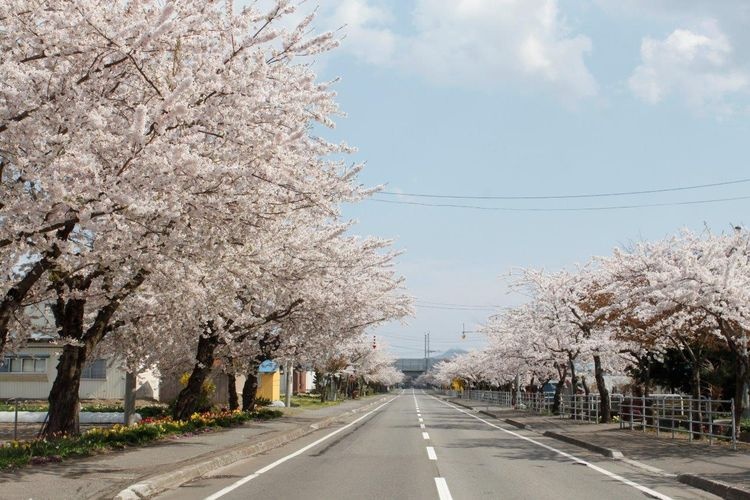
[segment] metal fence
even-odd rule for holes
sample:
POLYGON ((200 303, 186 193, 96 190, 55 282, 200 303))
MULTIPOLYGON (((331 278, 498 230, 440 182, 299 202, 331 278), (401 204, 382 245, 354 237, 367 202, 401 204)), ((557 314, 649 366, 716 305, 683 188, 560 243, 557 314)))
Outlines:
MULTIPOLYGON (((657 436, 667 433, 673 438, 681 434, 686 435, 688 440, 705 439, 712 443, 715 438, 730 441, 734 449, 736 445, 736 422, 734 416, 734 400, 696 399, 684 395, 674 394, 657 394, 646 397, 637 397, 619 394, 610 394, 610 411, 615 420, 619 421, 621 429, 654 430, 657 436)), ((542 414, 552 414, 554 399, 554 393, 532 393, 520 392, 515 406, 512 392, 503 391, 467 390, 465 391, 442 391, 446 396, 484 402, 489 406, 527 410, 542 414)), ((601 402, 599 394, 579 395, 562 394, 558 414, 560 418, 590 423, 599 423, 601 414, 601 402)))
POLYGON ((620 428, 647 430, 651 429, 658 435, 667 433, 673 438, 680 434, 686 435, 688 440, 699 439, 708 439, 710 444, 714 439, 731 440, 732 448, 736 448, 736 423, 734 413, 734 400, 717 400, 704 398, 696 399, 688 396, 665 394, 646 397, 624 397, 619 408, 620 428))

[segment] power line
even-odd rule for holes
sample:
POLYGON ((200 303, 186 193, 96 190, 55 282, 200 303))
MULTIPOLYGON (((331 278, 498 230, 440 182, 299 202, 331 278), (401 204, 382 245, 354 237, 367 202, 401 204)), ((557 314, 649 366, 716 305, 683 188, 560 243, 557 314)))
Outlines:
POLYGON ((739 197, 733 197, 703 200, 641 204, 611 206, 575 207, 560 207, 544 208, 536 207, 528 208, 506 207, 490 207, 470 205, 454 204, 429 203, 391 200, 371 199, 365 199, 364 201, 392 204, 410 205, 430 207, 456 208, 489 211, 524 212, 564 212, 587 211, 609 211, 613 210, 658 207, 676 206, 706 204, 731 201, 749 200, 750 196, 741 196, 739 197))
POLYGON ((485 311, 493 311, 497 309, 493 307, 462 307, 440 306, 436 306, 424 304, 414 303, 415 307, 419 308, 423 308, 439 310, 444 310, 467 311, 474 311, 478 312, 485 311))
POLYGON ((415 302, 418 302, 424 304, 439 306, 456 307, 479 308, 499 308, 503 306, 483 304, 485 305, 458 304, 454 303, 448 303, 431 301, 416 299, 415 297, 415 302))
POLYGON ((463 199, 486 200, 535 200, 589 198, 606 197, 627 196, 682 191, 746 183, 750 182, 750 178, 696 185, 645 190, 600 193, 561 195, 511 195, 489 196, 461 195, 442 195, 419 193, 402 193, 390 191, 380 191, 375 194, 416 197, 446 199, 463 199))

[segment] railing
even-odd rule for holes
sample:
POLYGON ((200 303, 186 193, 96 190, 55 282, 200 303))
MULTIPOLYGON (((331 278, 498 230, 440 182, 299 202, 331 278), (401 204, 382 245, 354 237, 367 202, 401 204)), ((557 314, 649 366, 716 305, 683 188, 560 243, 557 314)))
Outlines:
POLYGON ((736 448, 736 423, 734 415, 734 400, 695 399, 687 396, 667 394, 644 397, 624 397, 619 412, 621 428, 635 429, 639 428, 644 431, 652 428, 658 435, 669 433, 673 439, 677 434, 686 434, 688 440, 707 438, 711 444, 715 438, 731 441, 732 448, 736 448))
MULTIPOLYGON (((731 440, 732 448, 736 448, 736 422, 734 416, 734 400, 695 399, 688 396, 673 394, 658 394, 647 397, 626 396, 621 394, 610 394, 610 414, 619 420, 621 429, 653 429, 658 436, 666 432, 673 438, 680 434, 687 435, 688 440, 707 438, 710 444, 715 439, 731 440)), ((562 394, 559 408, 559 417, 587 423, 599 423, 601 416, 601 402, 599 394, 579 395, 568 395, 562 394)), ((441 391, 449 397, 468 399, 487 403, 487 407, 513 408, 513 393, 505 391, 464 390, 466 391, 441 391)), ((554 401, 554 393, 530 393, 520 392, 518 396, 515 408, 543 414, 551 414, 554 401)))

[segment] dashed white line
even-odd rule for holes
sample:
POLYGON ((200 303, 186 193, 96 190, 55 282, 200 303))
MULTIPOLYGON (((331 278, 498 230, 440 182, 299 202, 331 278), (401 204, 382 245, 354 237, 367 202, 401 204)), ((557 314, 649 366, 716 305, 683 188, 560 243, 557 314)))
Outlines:
POLYGON ((421 429, 425 429, 425 425, 422 423, 421 422, 420 427, 421 429))
POLYGON ((452 497, 445 479, 441 477, 435 477, 435 481, 438 492, 439 498, 441 500, 452 500, 452 497))
POLYGON ((431 460, 437 460, 437 457, 435 452, 434 447, 428 446, 426 449, 428 457, 431 460))
POLYGON ((429 434, 426 432, 422 432, 422 436, 424 440, 429 440, 430 438, 429 439, 429 434))
POLYGON ((423 418, 418 418, 418 420, 421 424, 423 422, 423 418))

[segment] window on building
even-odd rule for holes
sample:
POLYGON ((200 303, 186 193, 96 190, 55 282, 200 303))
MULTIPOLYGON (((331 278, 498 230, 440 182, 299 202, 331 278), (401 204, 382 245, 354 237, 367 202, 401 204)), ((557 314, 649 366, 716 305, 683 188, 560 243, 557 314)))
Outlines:
POLYGON ((23 356, 6 356, 0 359, 0 373, 46 373, 47 369, 47 358, 34 357, 21 355, 23 356))
POLYGON ((96 359, 85 366, 82 373, 82 379, 106 379, 106 359, 96 359))

